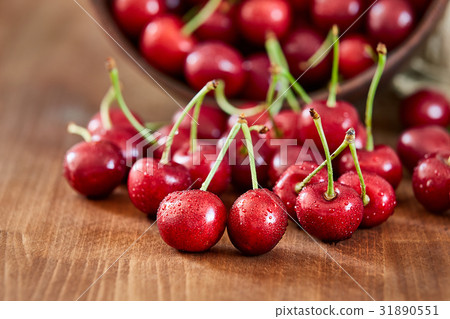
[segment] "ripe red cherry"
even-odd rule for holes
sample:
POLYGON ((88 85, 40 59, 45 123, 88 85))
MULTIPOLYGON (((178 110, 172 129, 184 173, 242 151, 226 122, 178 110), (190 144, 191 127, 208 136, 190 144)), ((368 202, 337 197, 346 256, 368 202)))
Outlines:
POLYGON ((418 161, 424 157, 427 154, 443 151, 450 151, 450 135, 444 128, 437 126, 427 126, 425 127, 413 128, 406 131, 400 136, 397 147, 398 153, 403 164, 411 171, 417 165, 418 161))
POLYGON ((271 78, 270 69, 271 64, 269 59, 265 53, 260 53, 248 57, 243 64, 243 68, 247 75, 247 79, 246 84, 242 92, 245 98, 252 100, 259 101, 265 100, 267 92, 269 88, 271 78))
MULTIPOLYGON (((130 129, 136 132, 136 131, 129 121, 125 116, 121 109, 117 108, 110 108, 109 111, 111 122, 113 128, 121 128, 130 129)), ((105 130, 102 123, 100 112, 97 112, 91 119, 88 124, 87 129, 92 135, 100 133, 105 130)), ((131 112, 140 124, 144 125, 144 122, 141 117, 134 112, 131 112)))
POLYGON ((175 192, 170 194, 162 201, 157 214, 157 221, 160 235, 165 242, 170 246, 181 251, 192 252, 202 252, 211 248, 219 241, 223 234, 226 226, 227 212, 223 202, 215 195, 209 192, 197 190, 175 192))
POLYGON ((219 40, 231 44, 236 42, 237 36, 237 29, 236 25, 233 20, 234 18, 234 13, 233 6, 226 2, 222 2, 218 9, 214 13, 195 31, 195 35, 202 41, 213 40, 219 40))
POLYGON ((273 120, 275 123, 277 131, 275 129, 271 120, 268 120, 265 125, 269 130, 267 136, 272 139, 276 138, 289 139, 296 139, 299 137, 298 126, 298 118, 299 113, 295 111, 291 110, 284 110, 279 113, 273 116, 273 120))
MULTIPOLYGON (((195 40, 192 36, 183 34, 182 29, 183 24, 180 19, 174 16, 167 15, 156 18, 146 26, 142 34, 140 42, 140 49, 143 55, 151 65, 165 72, 172 74, 178 74, 182 72, 187 55, 191 52, 195 45, 195 40)), ((206 81, 201 85, 205 85, 206 81)))
POLYGON ((284 0, 251 0, 243 2, 239 9, 237 16, 238 24, 245 38, 254 43, 260 45, 264 45, 268 33, 273 32, 279 40, 286 35, 289 30, 291 22, 291 10, 289 4, 284 0))
POLYGON ((112 4, 112 9, 114 16, 121 28, 131 36, 138 36, 142 30, 151 20, 165 12, 166 8, 163 0, 114 0, 112 4))
POLYGON ((334 183, 336 197, 331 200, 326 200, 324 196, 327 190, 327 182, 308 185, 301 191, 297 198, 295 208, 299 222, 303 229, 309 234, 326 242, 336 242, 350 238, 357 229, 362 221, 364 208, 363 203, 357 192, 347 186, 338 183, 334 183))
MULTIPOLYGON (((294 165, 290 166, 281 176, 276 183, 273 189, 274 193, 279 196, 285 205, 289 214, 294 220, 298 220, 295 208, 296 199, 298 195, 295 190, 295 186, 299 183, 303 181, 306 177, 316 169, 318 165, 314 163, 310 162, 301 162, 294 165)), ((321 170, 311 179, 310 184, 315 184, 325 182, 327 179, 327 175, 326 170, 321 170)))
POLYGON ((362 149, 366 146, 367 138, 367 132, 365 126, 361 123, 359 123, 355 129, 356 134, 355 139, 355 147, 358 149, 362 149))
MULTIPOLYGON (((366 187, 366 193, 369 197, 370 201, 364 208, 364 215, 360 227, 367 228, 378 226, 387 220, 394 212, 396 205, 396 199, 395 192, 391 185, 383 178, 376 174, 364 172, 363 176, 366 187)), ((354 189, 357 193, 361 195, 361 187, 359 178, 357 173, 353 172, 347 172, 338 179, 339 183, 346 185, 354 189)))
POLYGON ((268 252, 276 246, 283 236, 286 230, 288 223, 288 217, 283 202, 273 193, 266 189, 258 189, 248 191, 239 197, 234 203, 229 213, 227 225, 227 231, 230 239, 234 246, 243 253, 247 255, 260 255, 268 252))
POLYGON ((306 68, 301 64, 305 64, 316 52, 321 46, 325 39, 322 35, 313 29, 305 26, 301 26, 293 31, 286 39, 283 44, 283 52, 285 53, 291 73, 297 78, 301 76, 298 83, 307 88, 316 87, 326 82, 329 78, 332 63, 331 56, 328 56, 316 66, 312 68, 306 68))
POLYGON ((404 0, 381 0, 374 4, 368 13, 366 29, 368 30, 368 34, 375 43, 382 42, 391 50, 404 40, 411 32, 414 26, 415 20, 414 13, 409 3, 404 0))
POLYGON ((427 90, 420 90, 403 100, 400 111, 400 119, 405 127, 414 127, 430 125, 437 125, 445 127, 450 124, 450 104, 446 97, 437 91, 427 90))
MULTIPOLYGON (((155 158, 161 158, 167 138, 172 128, 172 125, 167 125, 159 129, 156 133, 157 139, 157 144, 151 149, 154 149, 154 153, 148 155, 155 158)), ((179 129, 174 137, 172 148, 172 153, 176 153, 175 152, 189 144, 190 132, 185 129, 179 129)))
POLYGON ((115 145, 106 141, 95 141, 93 142, 81 142, 75 145, 67 151, 64 161, 64 175, 71 187, 82 195, 93 198, 100 198, 109 195, 121 182, 126 172, 125 161, 119 148, 115 145))
POLYGON ((355 35, 350 35, 342 39, 339 49, 339 70, 342 75, 346 78, 352 78, 361 73, 369 68, 374 65, 374 61, 368 51, 371 47, 370 43, 361 35, 353 34, 355 35))
POLYGON ((242 88, 245 82, 245 73, 242 66, 243 59, 240 53, 234 48, 224 43, 218 42, 206 42, 197 45, 187 57, 185 65, 185 76, 190 85, 195 89, 199 90, 209 81, 216 79, 222 79, 225 83, 225 92, 228 97, 236 95, 242 88))
POLYGON ((342 31, 344 31, 357 21, 362 12, 362 0, 312 0, 311 5, 311 12, 313 20, 316 25, 324 30, 329 30, 333 25, 337 25, 342 31))
POLYGON ((414 171, 412 180, 414 193, 419 202, 428 210, 432 212, 443 212, 450 209, 450 151, 449 151, 432 154, 427 156, 419 162, 414 171))
POLYGON ((183 166, 179 164, 171 162, 165 165, 160 164, 159 161, 152 158, 144 158, 139 160, 135 163, 130 171, 128 179, 128 190, 131 201, 138 209, 147 214, 152 218, 156 217, 158 206, 165 197, 172 192, 185 190, 190 187, 191 181, 189 171, 183 166))

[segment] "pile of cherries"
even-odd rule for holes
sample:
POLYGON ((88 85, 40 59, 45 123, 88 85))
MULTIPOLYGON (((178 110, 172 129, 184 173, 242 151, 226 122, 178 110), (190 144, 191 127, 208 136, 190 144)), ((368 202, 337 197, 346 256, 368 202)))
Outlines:
POLYGON ((271 63, 264 49, 267 34, 271 33, 280 40, 292 73, 306 89, 311 90, 321 87, 327 83, 332 64, 331 57, 324 54, 331 43, 327 33, 333 24, 346 32, 342 40, 339 64, 342 76, 348 79, 356 76, 373 65, 376 58, 374 47, 379 42, 384 42, 390 51, 394 49, 410 35, 428 5, 429 0, 329 0, 191 0, 187 1, 173 0, 113 0, 111 6, 112 14, 120 27, 136 45, 150 65, 172 76, 185 81, 195 90, 200 90, 207 81, 220 78, 226 83, 226 96, 254 100, 263 100, 270 84, 271 75, 267 70, 271 63))

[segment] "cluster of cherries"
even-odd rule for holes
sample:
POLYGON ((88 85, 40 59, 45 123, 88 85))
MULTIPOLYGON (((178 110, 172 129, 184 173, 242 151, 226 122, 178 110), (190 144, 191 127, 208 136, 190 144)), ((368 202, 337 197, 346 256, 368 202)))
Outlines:
POLYGON ((215 79, 222 79, 226 85, 226 93, 228 97, 238 96, 250 100, 263 100, 270 85, 271 75, 269 71, 270 60, 264 50, 267 33, 271 33, 281 41, 291 72, 308 89, 315 89, 327 83, 333 60, 325 54, 327 48, 331 46, 330 37, 326 34, 333 24, 347 31, 342 41, 339 63, 342 77, 352 78, 372 66, 376 57, 373 46, 382 41, 391 51, 409 36, 428 4, 428 0, 333 0, 193 0, 186 1, 174 0, 113 0, 111 8, 113 16, 121 28, 136 44, 147 61, 156 68, 170 75, 184 80, 196 91, 200 90, 206 82, 215 79))

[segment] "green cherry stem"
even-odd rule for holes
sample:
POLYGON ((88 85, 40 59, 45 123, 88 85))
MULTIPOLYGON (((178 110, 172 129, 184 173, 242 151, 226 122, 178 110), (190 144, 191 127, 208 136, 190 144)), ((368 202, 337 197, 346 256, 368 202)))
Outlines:
POLYGON ((100 116, 103 128, 106 130, 110 130, 112 128, 112 124, 109 111, 112 103, 115 100, 116 96, 115 91, 113 87, 110 87, 101 102, 100 107, 100 116))
POLYGON ((222 110, 229 115, 240 115, 244 111, 246 116, 252 116, 257 114, 265 110, 265 104, 260 104, 254 107, 246 109, 241 109, 237 108, 230 103, 227 99, 225 95, 225 83, 221 80, 217 80, 217 87, 215 90, 215 98, 217 103, 222 110))
POLYGON ((370 201, 370 199, 366 192, 366 187, 365 183, 359 163, 355 143, 355 139, 353 136, 353 139, 349 142, 349 146, 357 173, 360 180, 361 190, 361 197, 363 201, 364 206, 368 205, 370 201))
POLYGON ((339 29, 335 24, 332 28, 333 44, 333 60, 331 80, 329 92, 329 96, 327 102, 328 107, 336 107, 336 101, 339 78, 339 29))
POLYGON ((241 128, 243 132, 246 142, 246 147, 248 151, 250 166, 252 182, 252 188, 255 190, 259 188, 257 177, 255 160, 254 153, 253 144, 251 134, 246 120, 245 119, 241 119, 241 128))
POLYGON ((226 140, 224 145, 221 150, 212 168, 207 177, 203 183, 200 189, 201 190, 206 192, 216 172, 231 144, 234 139, 241 128, 241 118, 240 118, 237 123, 233 126, 226 140))
POLYGON ((328 33, 326 38, 322 44, 316 52, 305 62, 301 62, 299 66, 300 70, 306 70, 309 68, 315 67, 316 66, 320 63, 328 56, 328 52, 333 45, 333 38, 334 38, 333 34, 333 30, 331 29, 328 33))
POLYGON ((68 125, 67 130, 69 133, 78 135, 82 137, 86 142, 90 142, 92 139, 92 137, 90 133, 86 128, 79 126, 72 122, 71 121, 68 125))
POLYGON ((291 85, 294 90, 306 104, 310 104, 312 101, 311 97, 308 95, 306 91, 298 82, 293 76, 291 73, 286 70, 283 70, 283 76, 285 76, 291 84, 291 85))
POLYGON ((365 123, 367 131, 367 136, 366 151, 374 151, 374 144, 372 128, 372 124, 373 106, 376 93, 377 89, 385 67, 387 58, 387 49, 384 44, 380 43, 377 47, 378 59, 377 69, 373 78, 369 91, 367 99, 366 106, 365 123))
POLYGON ((210 91, 214 90, 217 86, 217 82, 214 80, 207 83, 194 97, 188 104, 183 111, 173 126, 168 136, 164 150, 160 162, 161 164, 165 165, 169 163, 170 154, 175 134, 177 133, 178 129, 186 115, 196 105, 198 101, 202 100, 210 91))
POLYGON ((187 23, 186 23, 182 29, 182 33, 186 35, 190 35, 196 30, 203 24, 207 21, 210 16, 216 11, 220 4, 221 4, 222 0, 209 0, 203 8, 187 23))
POLYGON ((281 67, 277 64, 272 64, 270 68, 271 78, 269 88, 266 95, 266 105, 270 106, 273 103, 276 89, 277 89, 277 85, 279 81, 279 75, 281 71, 281 67))
MULTIPOLYGON (((352 128, 347 131, 346 136, 344 140, 340 146, 331 154, 331 160, 335 159, 338 156, 348 147, 349 143, 349 142, 352 138, 354 139, 355 132, 353 128, 352 128)), ((295 189, 295 190, 298 194, 311 180, 314 176, 326 166, 327 166, 327 160, 325 160, 312 172, 301 182, 296 184, 295 189)))
POLYGON ((201 96, 203 97, 200 97, 195 106, 192 119, 191 121, 190 136, 190 146, 189 153, 193 153, 197 148, 197 134, 198 128, 199 122, 198 124, 201 107, 205 96, 201 96))

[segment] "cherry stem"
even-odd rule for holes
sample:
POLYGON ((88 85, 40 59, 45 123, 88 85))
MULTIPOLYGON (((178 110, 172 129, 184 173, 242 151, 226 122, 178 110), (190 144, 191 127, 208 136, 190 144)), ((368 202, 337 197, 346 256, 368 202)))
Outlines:
POLYGON ((200 97, 195 106, 192 119, 191 121, 190 136, 190 147, 189 152, 192 153, 197 149, 197 134, 199 122, 199 117, 202 104, 205 96, 201 96, 203 97, 200 97))
POLYGON ((306 72, 307 70, 316 66, 324 60, 328 55, 329 50, 330 50, 333 45, 333 38, 334 38, 333 34, 333 30, 331 29, 328 33, 326 38, 322 44, 316 52, 305 62, 301 62, 299 66, 300 69, 305 71, 306 72))
MULTIPOLYGON (((312 172, 301 182, 296 184, 295 189, 295 190, 298 194, 311 180, 314 176, 326 166, 327 166, 327 160, 325 160, 312 172)), ((346 136, 344 140, 340 146, 331 154, 331 160, 335 159, 338 156, 346 149, 349 144, 349 140, 354 137, 355 132, 353 128, 352 128, 347 131, 346 136)))
POLYGON ((272 64, 271 68, 270 66, 271 80, 270 85, 266 95, 266 105, 269 106, 273 104, 276 89, 279 81, 279 75, 281 71, 281 67, 277 64, 272 64))
POLYGON ((245 116, 250 116, 255 115, 265 110, 267 106, 260 104, 254 107, 243 110, 235 107, 228 101, 225 95, 225 83, 221 80, 217 80, 217 87, 215 91, 215 95, 216 101, 219 106, 223 111, 229 115, 238 115, 245 111, 245 116))
POLYGON ((291 84, 294 90, 306 104, 310 104, 312 101, 312 100, 305 90, 298 82, 293 76, 291 73, 285 70, 283 70, 283 76, 285 76, 291 84))
POLYGON ((264 125, 252 125, 254 126, 250 126, 249 129, 251 131, 256 131, 260 134, 265 134, 270 130, 264 125))
POLYGON ((160 163, 164 165, 168 164, 169 162, 171 147, 173 143, 174 137, 176 134, 180 125, 185 117, 189 112, 196 104, 196 103, 204 98, 206 94, 213 90, 217 87, 217 82, 214 80, 207 83, 194 97, 188 104, 183 111, 173 126, 170 132, 166 141, 166 145, 161 158, 160 163))
POLYGON ((232 128, 226 140, 224 145, 221 150, 212 168, 207 177, 203 183, 200 189, 200 190, 205 191, 206 191, 210 184, 217 171, 217 170, 230 146, 232 142, 241 128, 241 120, 239 120, 232 128))
POLYGON ((208 20, 212 14, 216 11, 220 4, 221 4, 222 0, 209 0, 203 8, 187 23, 186 23, 182 29, 182 33, 186 35, 190 35, 208 20))
POLYGON ((150 130, 155 131, 168 124, 167 122, 161 121, 159 122, 147 122, 145 123, 145 127, 150 130))
POLYGON ((250 166, 252 182, 252 188, 255 190, 259 188, 257 177, 256 168, 253 145, 251 134, 246 120, 245 119, 241 119, 241 128, 243 132, 245 139, 246 143, 246 147, 248 151, 250 166))
POLYGON ((79 126, 72 122, 71 121, 68 125, 67 130, 69 133, 78 135, 82 137, 86 142, 90 142, 92 139, 92 137, 90 133, 86 128, 79 126))
POLYGON ((116 96, 115 91, 113 87, 110 87, 101 102, 100 107, 100 116, 103 128, 106 130, 110 130, 112 128, 112 124, 109 111, 112 103, 115 100, 116 96))
POLYGON ((374 101, 377 89, 385 67, 387 58, 387 49, 385 45, 380 42, 377 47, 378 58, 378 62, 376 71, 371 84, 368 95, 366 104, 365 123, 367 131, 367 136, 366 151, 374 151, 374 142, 372 130, 372 123, 373 109, 374 101))
POLYGON ((368 205, 370 201, 370 199, 366 192, 366 187, 365 183, 360 166, 357 154, 355 143, 355 139, 353 136, 353 139, 349 142, 349 146, 357 173, 360 181, 361 189, 361 197, 363 201, 364 206, 368 205))
POLYGON ((339 30, 337 26, 333 25, 331 32, 332 32, 333 50, 333 60, 331 80, 329 92, 329 96, 327 102, 327 107, 336 107, 336 102, 337 92, 339 81, 339 30))
POLYGON ((328 185, 327 190, 324 196, 326 200, 331 200, 335 198, 336 194, 335 194, 333 177, 333 173, 332 162, 330 153, 328 145, 323 129, 320 116, 312 107, 310 110, 310 114, 313 119, 315 124, 325 153, 327 165, 328 177, 328 185))
POLYGON ((130 123, 136 130, 138 132, 151 144, 155 144, 155 137, 151 134, 150 130, 143 126, 135 117, 131 112, 124 100, 121 90, 119 77, 119 73, 117 68, 115 60, 112 58, 108 58, 106 62, 107 69, 110 75, 111 82, 114 89, 116 98, 119 105, 123 113, 130 123))

